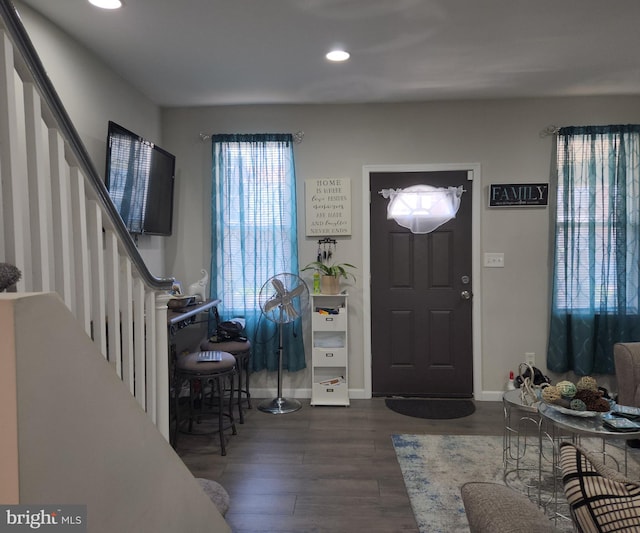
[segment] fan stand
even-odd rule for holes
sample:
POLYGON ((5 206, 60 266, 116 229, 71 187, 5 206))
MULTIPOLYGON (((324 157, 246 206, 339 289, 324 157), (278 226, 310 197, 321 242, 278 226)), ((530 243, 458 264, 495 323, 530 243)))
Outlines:
MULTIPOLYGON (((277 325, 279 330, 278 383, 277 397, 271 400, 265 400, 258 405, 258 409, 261 411, 273 414, 285 414, 297 411, 302 407, 301 403, 294 399, 282 398, 282 363, 283 345, 282 322, 277 325)), ((282 310, 280 310, 280 314, 282 315, 282 310)))

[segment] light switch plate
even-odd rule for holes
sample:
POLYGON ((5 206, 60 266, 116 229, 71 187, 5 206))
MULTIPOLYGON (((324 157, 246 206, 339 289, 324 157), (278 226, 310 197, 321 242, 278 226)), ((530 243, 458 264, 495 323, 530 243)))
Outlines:
POLYGON ((504 268, 504 253, 484 253, 484 266, 491 268, 504 268))

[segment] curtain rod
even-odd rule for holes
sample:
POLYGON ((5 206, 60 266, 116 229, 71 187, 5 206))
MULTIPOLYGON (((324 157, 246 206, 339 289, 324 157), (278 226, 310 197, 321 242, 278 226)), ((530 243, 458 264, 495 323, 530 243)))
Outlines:
MULTIPOLYGON (((294 133, 293 132, 292 136, 294 143, 298 144, 302 143, 304 137, 304 133, 303 131, 299 131, 294 133)), ((215 134, 210 134, 200 133, 199 136, 201 141, 204 142, 210 139, 215 134)))
POLYGON ((542 138, 558 134, 560 127, 554 125, 550 125, 540 131, 539 136, 542 138))

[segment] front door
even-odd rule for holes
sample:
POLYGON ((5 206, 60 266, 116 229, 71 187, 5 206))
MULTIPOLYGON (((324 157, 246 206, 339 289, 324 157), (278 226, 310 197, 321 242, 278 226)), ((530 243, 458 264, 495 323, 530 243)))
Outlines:
POLYGON ((375 172, 370 174, 371 220, 371 236, 372 392, 374 396, 471 397, 473 392, 472 311, 472 188, 465 171, 438 171, 434 172, 375 172), (428 234, 415 234, 387 218, 386 211, 389 200, 378 193, 383 189, 397 189, 422 184, 440 187, 463 186, 460 208, 455 218, 428 234))

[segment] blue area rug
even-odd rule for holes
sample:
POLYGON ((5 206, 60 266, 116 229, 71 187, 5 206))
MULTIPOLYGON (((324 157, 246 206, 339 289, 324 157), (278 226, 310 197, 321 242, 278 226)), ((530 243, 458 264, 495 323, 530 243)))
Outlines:
POLYGON ((455 436, 441 435, 392 435, 393 443, 420 533, 443 533, 468 532, 469 530, 463 503, 460 494, 460 488, 465 482, 473 480, 494 481, 502 484, 502 437, 455 436))
MULTIPOLYGON (((449 533, 468 532, 469 528, 459 488, 468 481, 485 481, 503 484, 503 436, 417 435, 393 435, 392 440, 403 475, 405 484, 420 533, 449 533)), ((569 523, 562 524, 558 521, 559 530, 573 531, 569 523)))

